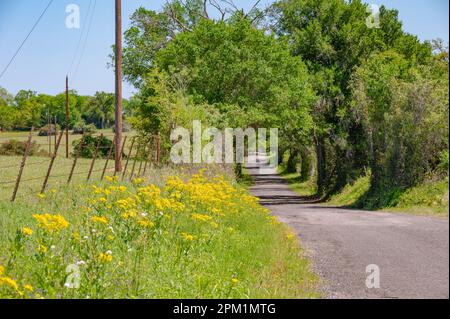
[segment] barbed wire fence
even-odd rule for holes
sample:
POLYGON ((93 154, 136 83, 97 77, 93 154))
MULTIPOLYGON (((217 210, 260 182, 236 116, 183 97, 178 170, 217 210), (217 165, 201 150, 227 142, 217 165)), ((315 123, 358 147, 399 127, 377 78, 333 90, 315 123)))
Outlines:
POLYGON ((16 137, 0 137, 0 145, 22 138, 20 142, 26 143, 19 163, 15 157, 0 154, 0 158, 5 160, 0 162, 0 191, 4 192, 9 189, 12 191, 10 199, 13 203, 21 191, 27 190, 27 194, 32 191, 44 194, 51 183, 62 185, 70 185, 77 175, 78 180, 87 182, 97 180, 104 180, 107 174, 123 181, 131 181, 135 178, 144 177, 152 166, 161 166, 161 144, 159 136, 152 136, 148 138, 137 136, 125 135, 121 150, 125 163, 123 171, 119 173, 115 171, 114 159, 115 149, 115 134, 90 134, 97 142, 91 156, 82 155, 91 146, 84 144, 86 134, 81 135, 76 146, 72 144, 73 150, 68 159, 65 154, 59 152, 64 149, 62 139, 65 131, 55 132, 55 139, 50 153, 40 152, 30 155, 30 151, 33 146, 37 151, 41 147, 48 148, 49 144, 38 140, 32 127, 25 141, 24 136, 16 137), (104 138, 112 142, 107 146, 100 144, 104 138), (9 163, 9 158, 16 161, 16 163, 9 163))

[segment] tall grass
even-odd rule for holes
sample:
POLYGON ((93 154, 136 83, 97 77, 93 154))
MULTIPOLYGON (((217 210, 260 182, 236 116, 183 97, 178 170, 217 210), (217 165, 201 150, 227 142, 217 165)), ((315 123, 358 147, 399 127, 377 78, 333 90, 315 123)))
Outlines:
POLYGON ((191 176, 187 173, 159 178, 153 185, 147 179, 137 179, 127 184, 120 184, 113 177, 104 183, 60 188, 41 198, 34 197, 14 204, 0 201, 0 273, 0 297, 15 298, 309 298, 318 296, 314 289, 316 278, 309 270, 308 262, 302 254, 294 235, 233 180, 213 173, 200 172, 191 176))

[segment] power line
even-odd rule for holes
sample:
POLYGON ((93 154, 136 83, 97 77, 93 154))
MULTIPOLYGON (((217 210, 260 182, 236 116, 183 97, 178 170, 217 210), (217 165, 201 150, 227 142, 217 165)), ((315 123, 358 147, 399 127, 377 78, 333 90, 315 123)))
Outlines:
POLYGON ((16 57, 20 51, 27 40, 39 23, 54 0, 50 0, 48 4, 44 10, 41 14, 36 22, 28 34, 14 54, 9 62, 3 70, 1 74, 0 73, 0 78, 2 78, 5 73, 16 57))
POLYGON ((81 53, 80 58, 76 66, 73 77, 74 81, 73 79, 74 83, 77 79, 78 70, 80 65, 83 58, 90 32, 94 15, 95 15, 95 11, 97 0, 94 0, 94 3, 91 15, 89 19, 87 31, 85 39, 83 44, 81 53))
MULTIPOLYGON (((86 28, 83 28, 81 32, 80 33, 80 37, 79 37, 77 45, 68 71, 67 74, 71 74, 71 72, 72 70, 78 54, 86 28)), ((85 20, 87 23, 91 10, 92 2, 94 1, 90 0, 86 15, 85 16, 85 20)))

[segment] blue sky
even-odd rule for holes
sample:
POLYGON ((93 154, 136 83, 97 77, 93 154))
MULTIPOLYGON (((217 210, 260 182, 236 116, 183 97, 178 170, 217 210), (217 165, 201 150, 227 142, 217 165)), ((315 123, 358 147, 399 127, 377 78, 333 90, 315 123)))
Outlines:
MULTIPOLYGON (((97 91, 114 91, 113 69, 107 68, 111 46, 114 42, 114 0, 97 0, 91 27, 83 57, 79 52, 73 68, 69 71, 83 28, 87 31, 88 21, 86 17, 90 0, 55 0, 6 73, 0 80, 0 86, 14 94, 21 89, 29 89, 48 94, 57 94, 65 89, 65 75, 69 73, 71 80, 71 88, 75 89, 81 94, 93 94, 97 91), (81 29, 69 29, 65 27, 66 6, 71 3, 79 5, 81 12, 81 29), (79 64, 76 76, 74 71, 79 64)), ((449 36, 449 5, 448 0, 371 0, 366 2, 397 9, 406 31, 419 36, 423 40, 440 37, 448 44, 449 36)), ((49 0, 0 0, 0 71, 4 68, 47 4, 49 0)), ((156 10, 162 7, 164 0, 123 0, 124 31, 129 24, 129 16, 140 6, 156 10)), ((253 5, 254 0, 236 0, 235 3, 247 10, 253 5)), ((134 88, 124 83, 124 97, 131 96, 134 88)), ((271 0, 264 0, 260 3, 263 6, 272 2, 271 0)))

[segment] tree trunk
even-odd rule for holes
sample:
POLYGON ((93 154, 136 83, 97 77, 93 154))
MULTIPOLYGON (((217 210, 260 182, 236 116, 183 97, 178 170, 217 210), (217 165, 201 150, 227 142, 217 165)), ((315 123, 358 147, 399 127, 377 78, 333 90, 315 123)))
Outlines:
POLYGON ((297 172, 298 156, 298 150, 292 150, 291 148, 289 158, 287 164, 286 171, 290 173, 295 173, 297 172))
POLYGON ((311 167, 311 160, 310 155, 306 149, 303 149, 301 152, 301 171, 300 169, 301 177, 301 181, 303 182, 308 181, 311 177, 311 172, 312 174, 311 167))
POLYGON ((315 137, 316 150, 317 162, 317 191, 319 196, 322 196, 324 194, 326 187, 325 182, 326 184, 326 158, 325 145, 325 141, 323 136, 318 136, 320 137, 315 137))

